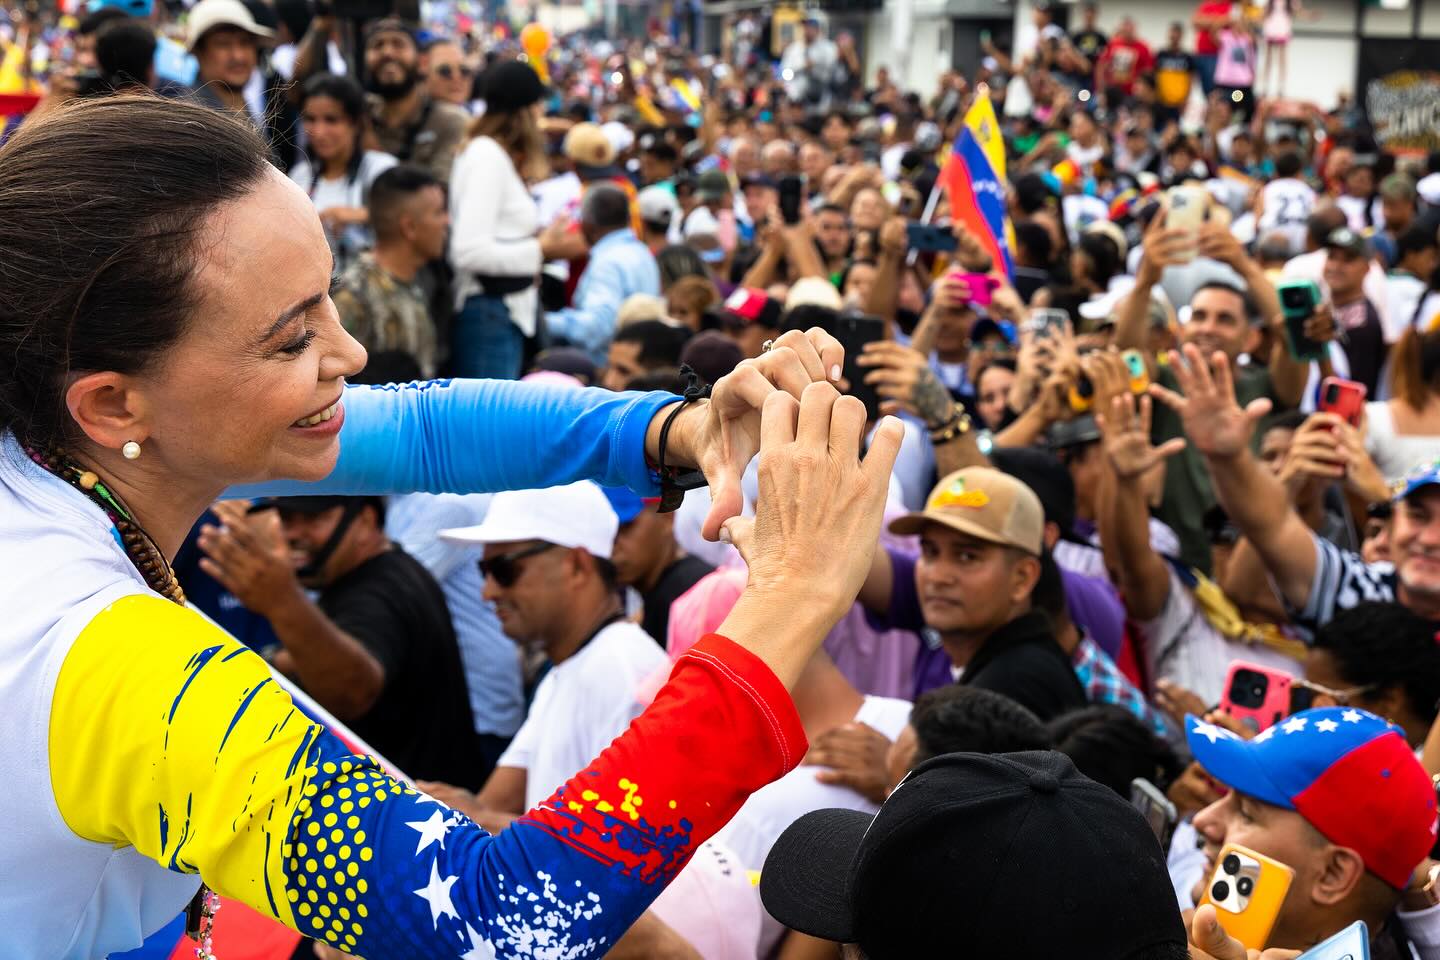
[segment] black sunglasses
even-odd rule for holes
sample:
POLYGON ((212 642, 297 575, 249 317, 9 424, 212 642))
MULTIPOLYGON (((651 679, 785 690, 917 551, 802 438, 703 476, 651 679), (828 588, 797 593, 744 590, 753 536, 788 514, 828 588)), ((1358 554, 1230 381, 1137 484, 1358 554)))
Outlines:
POLYGON ((447 64, 442 64, 435 68, 436 74, 442 78, 450 80, 457 70, 460 77, 472 77, 474 74, 474 70, 468 66, 462 65, 457 68, 447 64))
POLYGON ((530 547, 488 558, 483 558, 477 562, 482 578, 493 578, 500 587, 509 588, 515 583, 521 572, 518 561, 551 549, 556 545, 548 543, 542 543, 530 547))

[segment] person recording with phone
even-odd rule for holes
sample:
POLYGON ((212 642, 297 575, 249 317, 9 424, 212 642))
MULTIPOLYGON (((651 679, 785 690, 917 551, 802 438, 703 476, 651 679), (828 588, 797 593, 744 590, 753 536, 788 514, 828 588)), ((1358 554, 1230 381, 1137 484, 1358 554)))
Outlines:
MULTIPOLYGON (((1149 300, 1167 267, 1184 265, 1201 256, 1232 267, 1244 284, 1242 288, 1219 282, 1205 283, 1189 299, 1190 318, 1181 328, 1182 342, 1196 346, 1198 355, 1222 354, 1235 372, 1235 388, 1245 403, 1264 398, 1277 412, 1299 406, 1310 367, 1293 358, 1285 341, 1284 316, 1274 287, 1228 229, 1216 222, 1202 222, 1198 228, 1167 225, 1167 209, 1162 207, 1147 229, 1134 289, 1120 304, 1113 343, 1121 349, 1147 349, 1149 300), (1238 359, 1259 349, 1267 330, 1272 333, 1268 362, 1237 365, 1238 359)), ((1182 560, 1205 573, 1211 570, 1210 548, 1201 519, 1215 502, 1198 451, 1187 446, 1166 472, 1165 492, 1158 516, 1180 535, 1182 560)), ((1155 410, 1156 438, 1163 442, 1185 435, 1179 419, 1165 407, 1155 410)), ((1151 380, 1173 390, 1178 372, 1173 364, 1162 366, 1151 361, 1151 380)))

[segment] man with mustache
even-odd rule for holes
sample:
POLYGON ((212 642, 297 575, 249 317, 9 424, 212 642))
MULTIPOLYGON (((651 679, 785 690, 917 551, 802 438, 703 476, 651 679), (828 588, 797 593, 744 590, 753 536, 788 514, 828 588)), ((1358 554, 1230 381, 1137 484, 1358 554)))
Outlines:
POLYGON ((376 22, 368 31, 365 47, 365 64, 371 96, 370 119, 380 149, 395 156, 403 163, 411 163, 426 169, 443 182, 448 182, 452 164, 464 137, 469 116, 455 105, 434 100, 423 82, 419 66, 419 50, 411 29, 399 19, 388 18, 376 22))

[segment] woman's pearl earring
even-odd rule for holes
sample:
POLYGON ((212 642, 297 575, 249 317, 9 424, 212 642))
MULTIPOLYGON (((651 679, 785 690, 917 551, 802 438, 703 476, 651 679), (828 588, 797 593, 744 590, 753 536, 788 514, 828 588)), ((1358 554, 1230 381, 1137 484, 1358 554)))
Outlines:
POLYGON ((126 442, 122 447, 122 455, 128 460, 135 460, 139 458, 141 454, 141 444, 132 440, 126 442))

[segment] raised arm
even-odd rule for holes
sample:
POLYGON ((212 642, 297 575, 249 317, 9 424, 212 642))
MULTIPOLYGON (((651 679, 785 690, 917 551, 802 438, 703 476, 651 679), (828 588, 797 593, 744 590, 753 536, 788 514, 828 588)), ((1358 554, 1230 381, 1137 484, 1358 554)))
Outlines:
POLYGON ((1304 609, 1309 598, 1317 564, 1316 546, 1307 526, 1289 504, 1282 484, 1250 453, 1250 440, 1256 424, 1270 409, 1270 401, 1258 399, 1242 410, 1236 402, 1228 360, 1218 350, 1207 365, 1197 347, 1186 344, 1183 357, 1172 351, 1171 364, 1184 396, 1152 383, 1151 393, 1180 413, 1189 442, 1205 457, 1217 499, 1235 525, 1258 552, 1285 600, 1295 609, 1304 609))
POLYGON ((346 952, 372 957, 531 956, 538 941, 571 958, 604 954, 686 863, 696 847, 733 816, 750 792, 796 766, 807 749, 803 729, 787 693, 824 636, 851 604, 867 573, 902 432, 897 422, 882 423, 862 464, 858 454, 866 420, 863 405, 820 382, 804 390, 802 402, 778 391, 765 399, 757 515, 727 520, 725 530, 749 564, 748 586, 723 625, 685 654, 649 708, 591 764, 499 835, 491 836, 455 810, 393 779, 298 712, 258 657, 193 612, 151 595, 101 597, 88 606, 58 674, 51 715, 51 771, 57 805, 71 831, 94 842, 128 846, 179 873, 198 874, 216 890, 346 952))
POLYGON ((1152 289, 1160 283, 1165 266, 1181 264, 1192 244, 1188 228, 1168 228, 1164 227, 1165 215, 1163 207, 1152 220, 1144 235, 1142 256, 1136 273, 1136 283, 1128 295, 1121 301, 1117 313, 1115 344, 1120 350, 1135 349, 1142 351, 1153 365, 1148 349, 1148 314, 1152 289))
MULTIPOLYGON (((658 478, 651 467, 658 459, 660 431, 677 396, 667 393, 615 393, 599 389, 567 390, 509 381, 440 380, 408 384, 350 388, 346 390, 339 462, 327 479, 313 483, 283 481, 237 488, 227 495, 245 497, 325 493, 380 494, 415 492, 483 492, 550 487, 589 478, 608 485, 624 485, 649 496, 658 491, 658 478)), ((770 352, 742 364, 715 384, 710 400, 689 405, 675 420, 667 448, 666 465, 700 468, 711 484, 712 507, 702 532, 713 540, 724 520, 741 512, 741 475, 759 448, 760 408, 769 394, 779 390, 798 398, 809 382, 839 379, 844 353, 838 342, 822 330, 782 334, 770 352)))

